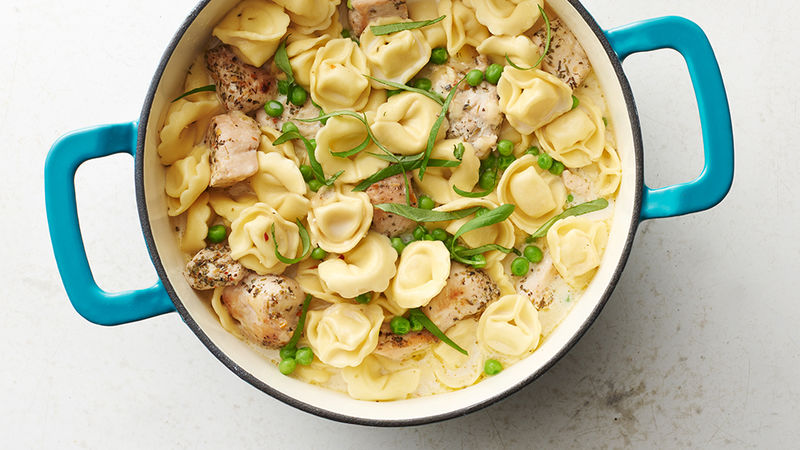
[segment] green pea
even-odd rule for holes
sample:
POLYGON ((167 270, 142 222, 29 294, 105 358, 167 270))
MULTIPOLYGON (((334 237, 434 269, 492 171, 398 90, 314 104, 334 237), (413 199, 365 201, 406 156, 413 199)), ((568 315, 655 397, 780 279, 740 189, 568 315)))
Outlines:
POLYGON ((285 375, 289 375, 296 369, 297 363, 295 359, 289 358, 290 359, 285 359, 280 362, 278 366, 280 372, 285 375))
POLYGON ((467 83, 471 86, 476 87, 482 83, 484 79, 484 74, 482 71, 475 69, 467 73, 466 78, 467 83))
POLYGON ((565 166, 562 162, 558 161, 554 161, 552 166, 550 167, 549 172, 557 176, 559 176, 564 172, 565 168, 565 166))
POLYGON ((569 194, 567 197, 567 202, 570 203, 574 201, 574 197, 573 194, 569 194))
POLYGON ((528 246, 523 250, 523 254, 526 259, 532 263, 537 263, 542 261, 543 257, 543 253, 541 249, 536 246, 528 246))
POLYGON ((314 150, 315 150, 317 146, 317 142, 316 139, 313 138, 309 140, 309 144, 311 145, 313 151, 314 150))
POLYGON ((508 167, 516 161, 516 157, 512 154, 513 155, 503 156, 499 159, 499 166, 500 170, 504 170, 508 169, 508 167))
POLYGON ((351 37, 352 35, 352 34, 351 30, 347 29, 343 29, 341 33, 341 36, 346 39, 351 37))
POLYGON ((401 90, 397 89, 399 90, 388 90, 386 91, 387 99, 392 97, 393 96, 401 93, 405 91, 401 90))
POLYGON ((220 243, 224 241, 227 237, 227 230, 225 226, 221 225, 216 225, 209 228, 207 237, 210 242, 215 243, 220 243))
POLYGON ((313 357, 314 355, 312 350, 308 347, 303 347, 297 350, 295 359, 296 363, 302 365, 306 366, 310 365, 313 361, 313 357))
POLYGON ((430 79, 426 78, 420 78, 414 81, 414 88, 415 86, 418 90, 419 89, 427 91, 431 89, 432 87, 432 83, 430 79))
POLYGON ((427 241, 433 241, 435 240, 432 234, 428 233, 423 236, 422 240, 427 241))
POLYGON ((501 77, 504 70, 504 67, 498 64, 492 64, 485 70, 485 77, 486 81, 492 84, 496 85, 501 77))
POLYGON ((605 117, 603 117, 603 120, 605 127, 608 127, 608 119, 605 117))
POLYGON ((547 153, 543 153, 539 155, 538 160, 538 166, 544 170, 549 170, 553 165, 553 158, 549 155, 547 153))
POLYGON ((573 95, 572 98, 573 102, 572 104, 572 108, 573 110, 577 108, 579 106, 580 102, 580 101, 577 97, 573 95))
POLYGON ((432 49, 431 55, 430 62, 439 65, 445 64, 449 59, 449 55, 446 49, 441 47, 432 49))
POLYGON ((512 261, 511 266, 511 270, 512 274, 518 277, 521 277, 527 274, 530 268, 530 263, 528 259, 522 257, 518 257, 512 261))
POLYGON ((372 297, 373 296, 369 293, 365 293, 358 295, 355 299, 356 302, 360 304, 367 304, 371 301, 372 297))
POLYGON ((400 316, 396 316, 391 320, 390 325, 391 330, 394 334, 403 335, 407 334, 411 329, 411 325, 408 319, 400 316))
POLYGON ((494 172, 486 170, 480 177, 479 182, 481 189, 487 190, 491 189, 495 186, 496 180, 496 175, 494 172))
POLYGON ((449 248, 453 247, 453 236, 449 236, 443 241, 446 247, 449 248))
POLYGON ((284 95, 288 95, 291 84, 286 80, 279 80, 277 85, 279 94, 284 95))
POLYGON ((322 183, 315 179, 313 179, 308 182, 308 186, 311 191, 316 192, 322 187, 322 183))
POLYGON ((476 216, 474 217, 479 217, 491 211, 489 209, 485 207, 482 207, 476 211, 474 215, 476 216))
POLYGON ((308 165, 303 165, 299 166, 299 169, 303 177, 304 181, 308 182, 313 179, 313 172, 312 168, 308 165))
POLYGON ((311 257, 316 260, 321 260, 325 258, 328 254, 328 252, 323 249, 319 247, 316 247, 311 253, 311 257))
POLYGON ((500 140, 497 145, 497 150, 501 156, 508 156, 513 154, 514 148, 514 143, 509 140, 500 140))
POLYGON ((423 330, 423 324, 415 318, 413 318, 413 317, 409 319, 410 325, 410 331, 418 332, 423 330))
POLYGON ((460 161, 463 159, 463 156, 465 152, 465 147, 463 143, 458 143, 455 147, 454 145, 454 150, 453 154, 456 159, 460 161))
POLYGON ((528 154, 535 156, 537 156, 540 154, 540 150, 539 148, 535 146, 531 146, 531 147, 527 149, 525 153, 528 154))
POLYGON ((444 229, 438 228, 434 230, 433 230, 431 234, 435 240, 444 242, 449 236, 449 234, 444 229))
POLYGON ((283 114, 284 110, 284 106, 280 102, 272 100, 265 104, 264 109, 268 116, 275 118, 279 117, 283 114))
POLYGON ((427 196, 421 196, 418 202, 419 208, 423 209, 430 210, 434 209, 435 205, 435 204, 434 200, 427 196))
POLYGON ((472 266, 476 268, 482 268, 486 267, 487 263, 486 259, 484 255, 480 254, 475 256, 474 257, 472 261, 472 266))
POLYGON ((427 231, 424 227, 420 226, 414 230, 412 234, 415 240, 422 240, 427 232, 427 231))
POLYGON ((289 96, 290 102, 298 106, 302 106, 306 103, 308 95, 307 91, 301 86, 295 85, 291 90, 289 96))
POLYGON ((492 376, 500 373, 503 369, 502 364, 498 361, 494 359, 488 359, 485 363, 484 368, 484 372, 488 375, 492 376))
POLYGON ((395 237, 391 239, 391 243, 392 247, 396 250, 398 254, 402 253, 402 252, 406 246, 406 245, 402 239, 398 237, 395 237))
POLYGON ((295 358, 297 351, 296 347, 284 347, 280 349, 279 353, 280 357, 282 360, 291 359, 295 358))
POLYGON ((297 125, 292 122, 285 122, 282 126, 281 130, 283 134, 284 133, 291 132, 295 132, 299 131, 297 125))

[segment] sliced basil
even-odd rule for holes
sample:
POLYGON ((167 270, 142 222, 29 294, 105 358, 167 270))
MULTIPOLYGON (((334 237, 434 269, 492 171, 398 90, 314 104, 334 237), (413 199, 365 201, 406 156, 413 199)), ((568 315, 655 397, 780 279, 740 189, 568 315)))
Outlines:
POLYGON ((423 327, 440 340, 450 346, 457 351, 468 356, 468 352, 453 341, 432 322, 419 308, 409 310, 409 318, 417 321, 422 324, 423 327))
POLYGON ((316 158, 315 153, 315 145, 297 131, 290 131, 283 134, 273 141, 273 145, 280 145, 287 142, 298 139, 302 140, 306 148, 309 160, 309 164, 315 179, 326 186, 331 186, 345 170, 341 170, 328 179, 326 179, 321 165, 316 158))
POLYGON ((516 69, 525 71, 534 69, 538 67, 542 62, 550 49, 552 34, 549 18, 543 8, 539 6, 540 13, 544 19, 547 32, 546 36, 544 52, 533 66, 528 68, 524 68, 517 65, 509 58, 508 54, 504 55, 506 60, 510 65, 516 69))
POLYGON ((370 27, 372 33, 376 36, 386 35, 402 31, 417 29, 432 25, 442 21, 447 17, 443 15, 435 19, 413 22, 404 22, 373 26, 370 27))
POLYGON ((419 171, 419 177, 422 181, 425 172, 438 135, 442 124, 449 110, 450 105, 461 84, 466 79, 463 78, 455 84, 451 89, 442 107, 442 109, 438 117, 431 130, 428 140, 422 164, 419 171))
POLYGON ((294 84, 295 80, 290 62, 288 56, 286 48, 286 39, 281 41, 281 42, 274 56, 274 61, 277 67, 286 75, 287 79, 286 81, 290 84, 294 84))
POLYGON ((274 248, 274 253, 277 259, 283 263, 290 265, 298 263, 305 259, 308 255, 310 251, 310 241, 308 233, 306 229, 302 224, 298 218, 295 223, 297 223, 302 244, 302 253, 299 257, 292 259, 287 258, 282 255, 278 249, 278 243, 275 234, 275 226, 273 222, 271 232, 274 248))
POLYGON ((204 92, 216 92, 216 85, 212 84, 205 86, 196 88, 186 92, 174 99, 171 103, 173 103, 186 97, 197 93, 204 92))
POLYGON ((526 239, 526 242, 531 243, 536 239, 546 236, 550 228, 558 221, 573 216, 578 216, 605 209, 609 204, 607 200, 603 198, 598 199, 575 206, 566 210, 560 214, 554 217, 544 224, 534 233, 526 239))
POLYGON ((450 249, 451 254, 455 260, 466 264, 473 264, 475 261, 469 260, 454 250, 458 238, 467 233, 478 229, 494 225, 508 219, 515 209, 515 205, 506 204, 487 212, 470 220, 461 226, 454 235, 450 249))
POLYGON ((404 217, 417 222, 438 222, 456 220, 466 217, 475 213, 481 207, 474 207, 462 210, 449 212, 428 210, 401 204, 391 203, 374 205, 375 207, 384 211, 404 217))
POLYGON ((295 348, 303 334, 304 326, 310 302, 312 298, 311 294, 307 294, 304 300, 301 310, 300 316, 296 327, 290 340, 283 348, 295 348))
POLYGON ((488 244, 475 248, 457 252, 459 256, 464 257, 469 257, 474 256, 485 253, 489 251, 499 251, 506 254, 513 253, 521 256, 521 252, 515 248, 509 248, 501 246, 497 244, 488 244))
POLYGON ((420 94, 432 99, 432 100, 436 101, 439 105, 443 105, 444 99, 438 94, 434 92, 421 89, 409 86, 404 84, 398 83, 392 81, 379 79, 368 75, 364 75, 368 78, 372 80, 390 87, 397 89, 420 94))

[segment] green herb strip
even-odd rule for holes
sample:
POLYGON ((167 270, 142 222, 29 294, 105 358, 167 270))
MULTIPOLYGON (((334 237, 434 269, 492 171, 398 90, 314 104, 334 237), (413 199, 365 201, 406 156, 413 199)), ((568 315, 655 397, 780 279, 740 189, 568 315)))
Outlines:
POLYGON ((462 190, 454 185, 453 190, 459 195, 463 197, 470 198, 482 198, 487 196, 492 193, 497 186, 499 182, 498 176, 499 174, 499 167, 496 165, 494 169, 494 177, 495 181, 492 187, 484 191, 474 192, 470 192, 462 190))
MULTIPOLYGON (((364 191, 372 185, 387 178, 409 171, 417 169, 421 166, 422 160, 408 160, 400 158, 400 163, 389 166, 377 172, 366 179, 353 188, 353 191, 358 192, 364 191)), ((429 161, 429 167, 446 167, 450 168, 459 166, 461 162, 455 161, 433 159, 429 161)), ((383 155, 369 153, 374 157, 381 159, 392 161, 383 155)))
POLYGON ((409 317, 411 320, 415 320, 422 324, 423 327, 440 340, 450 346, 457 351, 468 356, 468 352, 453 341, 448 337, 418 308, 414 308, 409 311, 409 317))
POLYGON ((186 92, 174 99, 171 103, 173 103, 186 97, 197 93, 204 92, 216 92, 216 85, 212 84, 206 86, 200 87, 186 92))
POLYGON ((296 346, 302 336, 309 305, 312 297, 310 294, 307 294, 304 301, 301 309, 301 313, 296 327, 290 340, 283 348, 296 348, 296 346))
POLYGON ((295 223, 298 225, 300 238, 302 243, 302 255, 293 259, 285 258, 280 252, 278 248, 278 243, 275 234, 275 226, 273 222, 271 229, 271 233, 274 247, 274 253, 277 259, 283 263, 290 265, 298 263, 307 257, 310 252, 310 239, 307 231, 298 218, 295 223))
POLYGON ((526 68, 521 67, 517 65, 509 58, 508 54, 505 55, 505 59, 510 65, 516 69, 525 71, 534 69, 538 67, 542 62, 550 49, 552 37, 552 33, 551 28, 550 21, 546 13, 543 8, 539 6, 540 13, 544 19, 547 31, 545 43, 545 47, 544 51, 540 57, 537 61, 532 67, 526 68))
POLYGON ((455 252, 454 248, 459 237, 471 231, 482 228, 494 225, 502 222, 510 217, 515 209, 515 205, 510 204, 506 204, 470 220, 461 226, 454 235, 450 249, 451 254, 456 261, 471 265, 475 262, 468 259, 455 252))
POLYGON ((442 107, 442 109, 438 117, 431 130, 428 140, 422 164, 419 170, 419 179, 422 180, 425 172, 438 135, 442 124, 449 110, 450 105, 462 82, 464 82, 465 78, 463 78, 455 84, 451 89, 442 107))
POLYGON ((566 210, 562 213, 554 217, 540 227, 537 231, 527 238, 526 242, 531 243, 536 239, 546 236, 550 228, 558 221, 573 216, 578 216, 605 209, 609 204, 607 200, 603 198, 598 199, 575 206, 566 210))
POLYGON ((443 15, 438 18, 424 21, 395 23, 375 26, 371 26, 370 29, 375 36, 379 36, 386 35, 402 31, 417 29, 432 25, 442 21, 447 17, 443 15))
POLYGON ((277 67, 287 76, 287 80, 290 85, 294 84, 295 80, 286 49, 286 39, 281 41, 281 42, 274 56, 274 61, 277 67))
POLYGON ((364 141, 360 144, 352 149, 341 152, 337 152, 329 151, 334 157, 347 158, 355 155, 366 149, 369 146, 370 142, 376 140, 372 134, 366 116, 350 111, 338 111, 327 114, 323 114, 318 117, 309 119, 296 119, 297 121, 304 122, 319 122, 324 121, 333 117, 342 116, 348 116, 353 117, 360 121, 365 127, 367 131, 367 135, 364 141))
POLYGON ((273 145, 280 145, 287 142, 298 139, 302 140, 306 148, 309 159, 309 165, 311 166, 314 177, 321 183, 326 186, 331 186, 345 171, 341 170, 328 179, 326 179, 321 165, 315 157, 315 146, 297 131, 290 131, 278 137, 273 143, 273 145))
POLYGON ((473 214, 481 208, 479 207, 474 207, 462 210, 450 212, 436 211, 423 209, 401 204, 389 203, 375 205, 375 207, 384 211, 404 217, 417 222, 438 222, 456 220, 466 217, 473 214))
POLYGON ((438 94, 434 92, 420 89, 403 84, 391 81, 379 79, 368 75, 365 75, 367 78, 390 87, 397 89, 420 94, 432 99, 432 100, 436 101, 439 105, 443 105, 444 99, 438 94))
POLYGON ((485 253, 489 251, 499 251, 506 254, 513 253, 521 257, 521 252, 515 248, 509 248, 501 246, 497 244, 488 244, 473 249, 469 249, 464 251, 458 252, 458 255, 465 258, 485 253))

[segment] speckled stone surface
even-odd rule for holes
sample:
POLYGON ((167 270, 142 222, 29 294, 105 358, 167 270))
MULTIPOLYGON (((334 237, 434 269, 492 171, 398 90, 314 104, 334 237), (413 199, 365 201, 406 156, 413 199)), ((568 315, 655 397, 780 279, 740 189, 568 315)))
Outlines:
MULTIPOLYGON (((42 165, 50 144, 62 133, 89 125, 135 120, 162 50, 195 1, 10 1, 0 2, 0 87, 0 153, 0 208, 3 212, 2 309, 0 316, 0 435, 7 448, 419 448, 736 447, 789 448, 800 442, 800 339, 796 331, 800 322, 800 225, 797 133, 800 101, 794 78, 800 66, 799 4, 786 0, 765 2, 676 0, 668 2, 585 0, 602 26, 611 27, 650 17, 675 14, 694 19, 706 30, 716 48, 728 86, 738 146, 736 182, 726 203, 707 213, 643 224, 639 231, 630 262, 607 308, 573 351, 537 382, 505 401, 466 417, 434 425, 404 429, 373 429, 330 422, 287 407, 246 384, 216 360, 175 314, 116 328, 92 326, 73 312, 58 278, 48 239, 43 196, 42 165)), ((100 284, 110 290, 148 286, 155 278, 138 225, 133 194, 132 160, 123 155, 82 166, 77 177, 79 205, 89 256, 100 284)), ((698 119, 688 76, 680 58, 670 51, 634 56, 626 63, 641 114, 645 138, 647 179, 655 186, 690 180, 702 167, 698 119)))

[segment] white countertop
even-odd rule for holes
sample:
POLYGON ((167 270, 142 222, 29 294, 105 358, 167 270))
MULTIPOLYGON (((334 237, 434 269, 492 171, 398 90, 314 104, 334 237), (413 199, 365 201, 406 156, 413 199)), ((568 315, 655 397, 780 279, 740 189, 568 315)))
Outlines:
MULTIPOLYGON (((51 143, 61 134, 83 126, 136 120, 153 71, 168 41, 196 1, 9 1, 0 4, 0 38, 2 42, 0 128, 3 143, 0 170, 0 206, 3 212, 2 282, 5 294, 0 315, 0 413, 0 435, 9 448, 286 448, 539 447, 790 447, 800 441, 800 272, 800 201, 800 154, 797 142, 800 115, 797 82, 800 5, 788 0, 764 2, 675 0, 668 2, 589 0, 584 2, 604 28, 661 15, 681 15, 699 22, 713 42, 728 86, 737 143, 737 178, 728 199, 714 210, 686 217, 648 222, 640 228, 629 264, 611 300, 592 328, 570 353, 539 380, 507 400, 466 417, 434 425, 402 429, 375 429, 335 423, 292 409, 248 385, 217 361, 175 314, 120 327, 106 328, 88 324, 72 310, 56 272, 45 221, 42 176, 44 159, 51 143)), ((110 290, 142 287, 156 280, 138 225, 133 195, 132 160, 125 155, 86 164, 78 173, 79 207, 90 258, 100 285, 110 290)), ((645 136, 646 174, 651 185, 664 185, 688 180, 700 172, 702 159, 695 101, 683 62, 674 52, 632 56, 625 66, 635 90, 645 136)))

